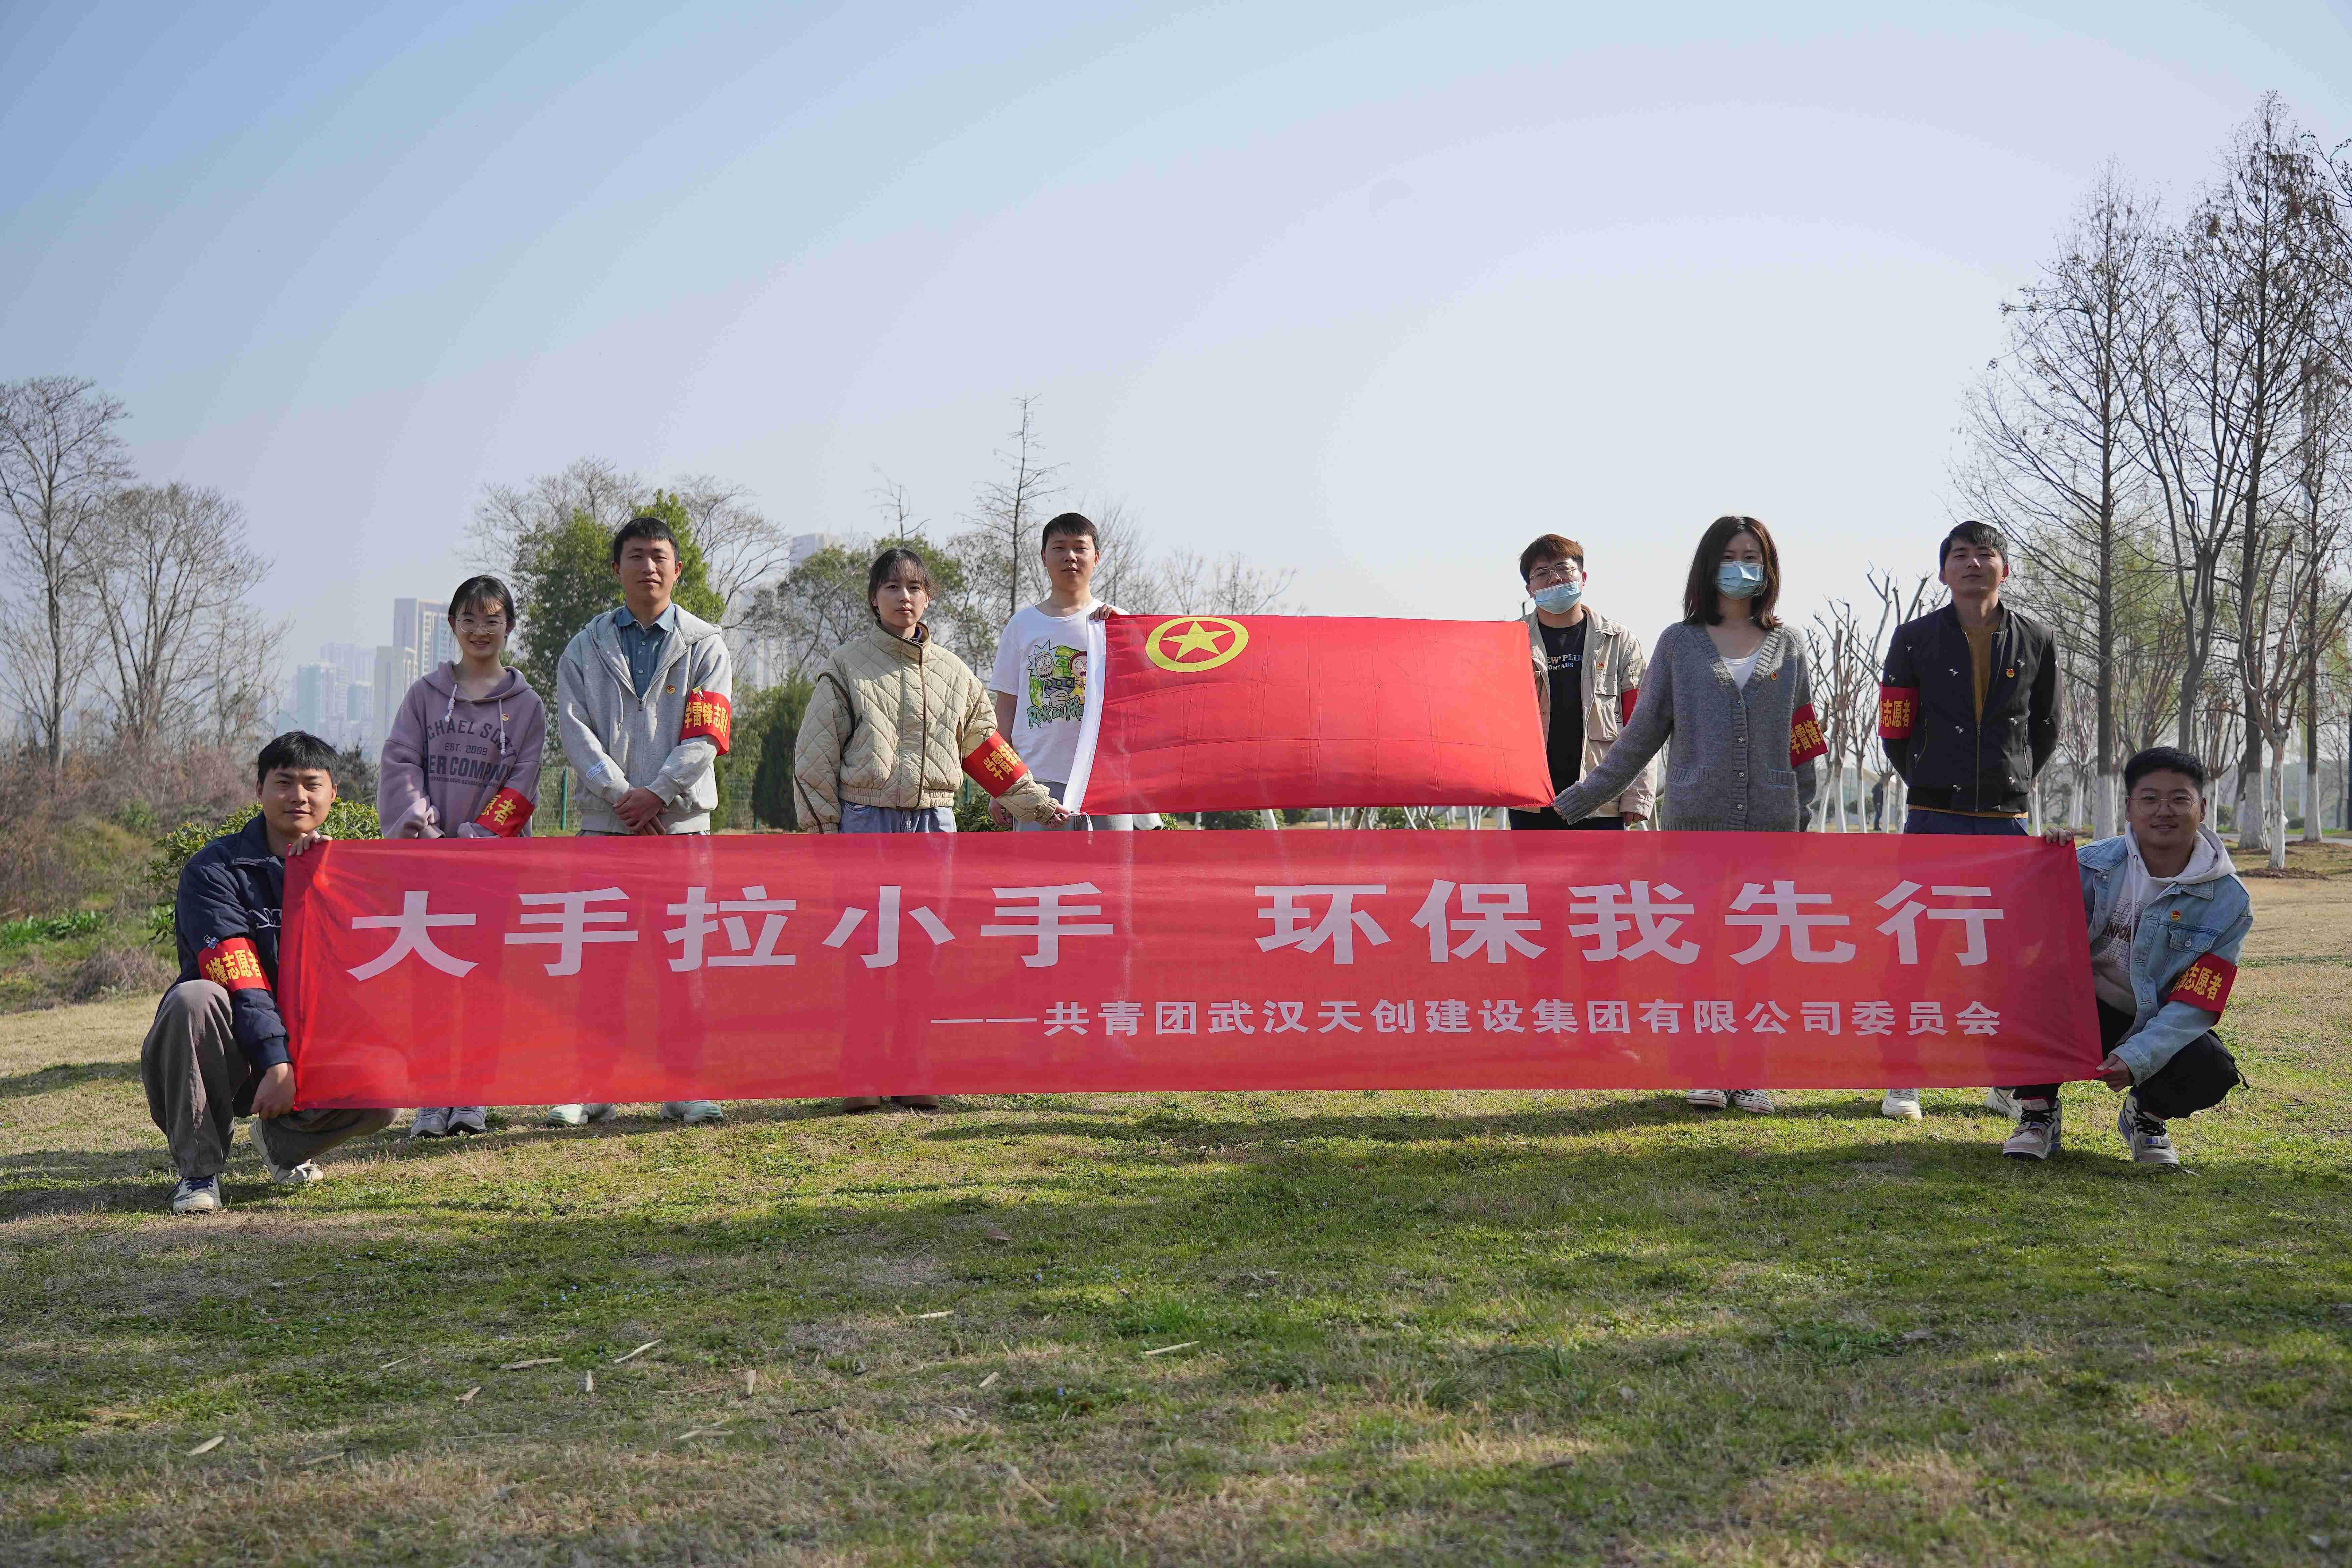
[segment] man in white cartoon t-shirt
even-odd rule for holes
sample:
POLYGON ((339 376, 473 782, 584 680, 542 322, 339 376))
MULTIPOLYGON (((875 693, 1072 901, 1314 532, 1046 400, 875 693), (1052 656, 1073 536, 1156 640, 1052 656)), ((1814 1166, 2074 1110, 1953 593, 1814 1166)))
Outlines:
MULTIPOLYGON (((1046 521, 1041 534, 1041 553, 1049 585, 1046 598, 1014 614, 1003 632, 989 685, 999 731, 1058 802, 1074 769, 1087 700, 1087 621, 1115 612, 1094 599, 1090 584, 1101 559, 1097 524, 1080 512, 1064 512, 1046 521)), ((1052 830, 1129 830, 1159 826, 1152 815, 1092 814, 1074 816, 1052 830)), ((1009 815, 992 803, 992 812, 1001 826, 1010 825, 1009 815)), ((1021 823, 1021 830, 1044 830, 1044 825, 1021 823)))

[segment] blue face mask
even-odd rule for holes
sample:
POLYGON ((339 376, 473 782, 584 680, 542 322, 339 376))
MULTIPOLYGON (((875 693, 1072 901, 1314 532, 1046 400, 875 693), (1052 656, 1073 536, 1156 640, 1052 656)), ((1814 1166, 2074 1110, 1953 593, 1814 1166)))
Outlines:
POLYGON ((1555 584, 1531 593, 1532 600, 1538 609, 1554 614, 1560 614, 1570 610, 1581 601, 1582 585, 1580 582, 1555 584))
POLYGON ((1744 599, 1761 593, 1765 585, 1764 567, 1758 563, 1737 562, 1724 562, 1719 565, 1716 580, 1718 592, 1727 596, 1744 599))

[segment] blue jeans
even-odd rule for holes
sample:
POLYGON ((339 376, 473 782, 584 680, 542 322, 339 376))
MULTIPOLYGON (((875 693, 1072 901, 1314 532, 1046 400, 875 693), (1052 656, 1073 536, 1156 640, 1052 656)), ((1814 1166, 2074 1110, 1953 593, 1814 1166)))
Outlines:
POLYGON ((2028 832, 2025 818, 1974 816, 1924 808, 1914 807, 1907 811, 1903 831, 1906 834, 1987 837, 2026 837, 2028 832))
POLYGON ((839 830, 845 834, 953 833, 958 830, 951 808, 899 808, 869 806, 842 802, 839 830))

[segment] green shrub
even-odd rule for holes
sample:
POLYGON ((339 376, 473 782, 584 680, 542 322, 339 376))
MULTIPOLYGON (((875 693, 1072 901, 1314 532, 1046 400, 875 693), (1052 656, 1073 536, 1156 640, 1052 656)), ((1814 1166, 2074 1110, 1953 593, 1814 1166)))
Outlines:
MULTIPOLYGON (((169 930, 169 903, 176 895, 179 875, 186 861, 213 839, 238 831, 252 820, 259 807, 250 804, 214 824, 188 821, 159 839, 147 873, 148 885, 164 900, 163 914, 164 930, 169 930)), ((373 804, 339 798, 331 809, 324 830, 330 839, 375 839, 383 837, 377 811, 373 804)))
POLYGON ((28 918, 0 923, 0 946, 11 946, 41 940, 62 940, 100 931, 105 923, 105 913, 98 910, 80 910, 62 915, 28 918))

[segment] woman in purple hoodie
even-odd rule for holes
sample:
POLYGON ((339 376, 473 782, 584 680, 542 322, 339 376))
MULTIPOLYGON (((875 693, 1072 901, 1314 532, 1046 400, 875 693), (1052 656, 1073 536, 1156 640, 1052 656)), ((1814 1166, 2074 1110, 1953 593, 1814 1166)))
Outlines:
MULTIPOLYGON (((468 579, 454 594, 446 612, 461 654, 458 662, 436 666, 412 685, 391 722, 380 760, 378 807, 384 837, 481 838, 525 837, 535 803, 546 728, 544 706, 518 672, 503 666, 501 657, 515 624, 514 599, 502 581, 487 575, 468 579)), ((485 1132, 485 1107, 420 1108, 410 1131, 415 1139, 485 1132)))

